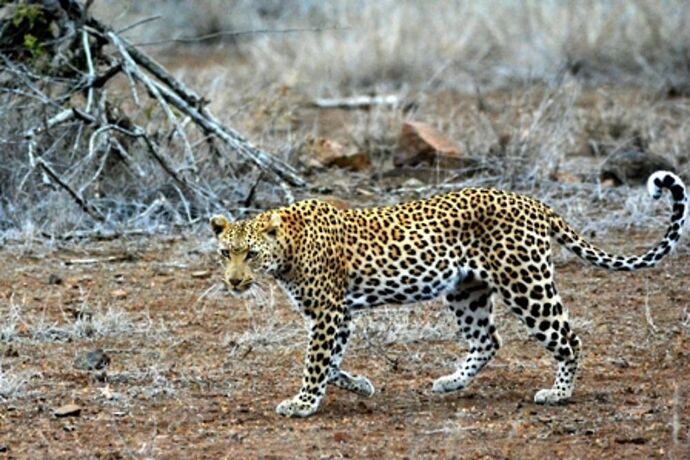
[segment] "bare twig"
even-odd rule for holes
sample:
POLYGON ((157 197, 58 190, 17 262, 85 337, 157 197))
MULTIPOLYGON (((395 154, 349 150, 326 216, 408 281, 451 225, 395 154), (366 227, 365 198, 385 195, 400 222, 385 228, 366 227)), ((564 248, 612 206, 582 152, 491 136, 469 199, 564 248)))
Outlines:
POLYGON ((45 124, 29 129, 24 133, 24 137, 30 140, 36 136, 36 135, 46 131, 56 126, 76 118, 89 123, 93 123, 96 121, 94 117, 76 108, 70 108, 60 112, 47 120, 45 124))
POLYGON ((109 67, 102 73, 91 78, 88 76, 73 87, 62 96, 56 99, 59 102, 63 102, 68 100, 75 93, 93 88, 101 88, 112 78, 122 71, 122 64, 119 62, 109 67))
POLYGON ((157 84, 158 88, 163 96, 177 108, 191 117, 204 131, 215 135, 224 141, 232 148, 246 158, 250 160, 262 169, 266 169, 275 177, 281 181, 286 181, 292 185, 301 186, 306 185, 306 181, 290 166, 264 151, 257 149, 233 129, 223 125, 209 112, 205 110, 201 112, 185 103, 179 96, 164 86, 157 84))
POLYGON ((123 254, 98 258, 93 258, 71 259, 64 262, 65 265, 89 265, 103 263, 130 262, 135 260, 138 258, 134 254, 128 253, 123 254))
POLYGON ((194 37, 183 37, 146 42, 136 43, 132 46, 153 46, 174 43, 196 43, 222 37, 237 37, 264 34, 287 34, 309 32, 340 31, 347 30, 351 27, 314 27, 310 28, 299 28, 277 29, 258 29, 239 31, 231 31, 227 30, 194 37))
POLYGON ((156 15, 148 17, 142 19, 122 28, 117 31, 118 34, 122 34, 132 29, 144 24, 160 19, 163 16, 159 15, 156 15))
POLYGON ((146 175, 139 165, 134 161, 125 148, 116 137, 112 137, 111 142, 114 148, 117 155, 127 166, 130 169, 134 172, 137 177, 142 178, 146 177, 146 175))
POLYGON ((178 122, 177 118, 161 95, 156 84, 145 74, 138 69, 136 64, 127 51, 121 39, 113 32, 108 32, 108 36, 123 58, 124 65, 130 74, 143 83, 151 95, 156 99, 182 141, 188 166, 195 170, 195 161, 191 146, 182 126, 178 122))
POLYGON ((314 107, 322 109, 334 109, 334 108, 355 110, 353 109, 367 109, 373 106, 397 106, 401 103, 400 98, 396 95, 388 95, 374 96, 362 95, 343 98, 330 98, 332 99, 323 98, 315 99, 312 104, 314 107))
POLYGON ((87 63, 88 72, 87 77, 87 101, 85 111, 90 114, 93 101, 93 90, 92 83, 95 77, 95 72, 90 48, 88 35, 86 31, 82 29, 82 42, 87 63))
POLYGON ((645 318, 648 325, 651 333, 654 334, 657 332, 657 328, 653 320, 649 304, 649 299, 648 278, 645 281, 645 300, 644 304, 645 310, 645 318))
MULTIPOLYGON (((188 103, 194 106, 199 106, 206 102, 199 96, 185 85, 173 77, 159 64, 149 56, 141 52, 118 34, 121 42, 127 52, 137 64, 141 65, 159 80, 168 86, 179 95, 188 103)), ((97 34, 105 35, 110 29, 98 21, 92 18, 89 22, 90 27, 86 28, 91 32, 97 34)))
POLYGON ((106 219, 92 206, 88 202, 81 194, 76 191, 65 182, 60 177, 45 161, 44 159, 39 157, 35 160, 38 166, 58 185, 65 190, 68 194, 72 196, 81 209, 95 220, 103 223, 106 219))

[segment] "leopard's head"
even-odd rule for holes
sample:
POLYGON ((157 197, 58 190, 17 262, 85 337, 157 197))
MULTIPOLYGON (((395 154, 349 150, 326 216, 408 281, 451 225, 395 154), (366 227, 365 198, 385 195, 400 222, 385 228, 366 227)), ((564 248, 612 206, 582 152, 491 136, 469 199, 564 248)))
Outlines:
POLYGON ((252 219, 239 221, 234 223, 229 222, 224 216, 218 215, 211 218, 210 223, 212 230, 217 237, 220 262, 224 269, 224 281, 229 289, 235 293, 240 293, 248 289, 254 282, 254 274, 259 273, 273 274, 279 269, 283 259, 283 241, 285 236, 281 230, 282 220, 279 212, 268 212, 259 215, 252 219))

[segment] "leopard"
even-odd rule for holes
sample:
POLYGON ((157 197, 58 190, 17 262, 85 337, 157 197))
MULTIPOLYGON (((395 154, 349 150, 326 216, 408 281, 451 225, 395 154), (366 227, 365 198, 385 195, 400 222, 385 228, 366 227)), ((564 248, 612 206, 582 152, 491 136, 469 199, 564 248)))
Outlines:
POLYGON ((671 192, 672 218, 661 241, 641 256, 614 255, 589 242, 549 206, 529 196, 487 187, 469 187, 423 199, 382 207, 344 209, 316 199, 309 199, 232 222, 222 215, 210 217, 210 226, 217 240, 224 283, 233 294, 242 295, 261 277, 273 277, 296 308, 305 316, 309 335, 299 393, 276 406, 278 415, 303 418, 315 414, 323 402, 328 384, 370 398, 376 391, 369 379, 340 368, 353 328, 353 315, 381 304, 409 304, 437 298, 445 299, 461 338, 467 342, 467 353, 453 372, 433 381, 432 392, 442 394, 465 389, 494 357, 502 344, 493 318, 497 300, 526 327, 531 338, 542 345, 555 358, 556 374, 552 387, 537 391, 533 401, 538 404, 559 404, 571 399, 582 352, 581 341, 574 331, 554 281, 553 240, 584 261, 601 268, 620 272, 654 267, 669 254, 680 239, 688 214, 688 198, 684 182, 673 172, 657 171, 648 178, 647 189, 653 200, 661 197, 664 189, 671 192))

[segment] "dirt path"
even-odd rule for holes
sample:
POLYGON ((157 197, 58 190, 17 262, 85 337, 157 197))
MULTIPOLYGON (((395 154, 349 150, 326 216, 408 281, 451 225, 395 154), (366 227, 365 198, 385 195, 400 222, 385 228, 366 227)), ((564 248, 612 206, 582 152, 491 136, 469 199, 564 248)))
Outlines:
MULTIPOLYGON (((271 287, 263 296, 245 301, 229 297, 217 286, 218 275, 210 241, 171 239, 91 244, 80 250, 63 249, 44 254, 40 248, 11 248, 0 253, 0 381, 21 383, 4 401, 0 394, 0 458, 63 458, 72 457, 253 458, 373 458, 543 458, 687 458, 690 454, 690 255, 684 249, 658 269, 639 273, 611 274, 571 262, 558 266, 560 290, 585 346, 584 366, 571 404, 555 407, 536 406, 532 401, 535 390, 550 385, 554 368, 549 356, 526 337, 519 325, 499 307, 499 327, 505 343, 497 358, 467 391, 442 397, 431 394, 431 381, 449 370, 463 351, 453 340, 453 330, 439 304, 379 311, 358 320, 359 328, 343 367, 368 375, 378 392, 369 400, 332 388, 319 414, 306 420, 285 420, 274 414, 276 404, 297 390, 305 338, 299 315, 287 306, 281 294, 271 287), (101 347, 111 359, 106 371, 89 372, 73 368, 75 357, 101 347), (82 408, 78 416, 56 418, 54 409, 73 402, 82 408), (645 302, 649 303, 652 325, 646 320, 645 302)), ((648 238, 619 235, 632 253, 647 245, 648 238)))

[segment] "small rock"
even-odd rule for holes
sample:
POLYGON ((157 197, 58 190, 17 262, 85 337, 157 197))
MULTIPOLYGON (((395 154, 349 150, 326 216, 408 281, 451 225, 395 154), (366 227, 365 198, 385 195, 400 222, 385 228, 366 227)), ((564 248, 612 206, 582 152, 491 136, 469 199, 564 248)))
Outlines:
POLYGON ((9 447, 8 446, 4 444, 0 444, 0 453, 5 453, 9 451, 9 447))
POLYGON ((63 279, 58 275, 54 273, 51 273, 48 278, 47 284, 52 285, 59 285, 63 283, 63 279))
POLYGON ((14 358, 19 356, 19 354, 17 350, 10 345, 5 351, 4 350, 3 356, 7 358, 14 358))
POLYGON ((199 270, 201 271, 197 271, 191 272, 191 276, 192 278, 201 279, 205 279, 210 277, 212 273, 210 271, 206 270, 199 270))
POLYGON ((552 180, 560 182, 564 184, 577 184, 582 182, 581 178, 574 174, 566 172, 556 172, 550 176, 552 180))
POLYGON ((610 178, 609 178, 602 180, 600 184, 602 188, 612 188, 616 186, 618 186, 617 185, 616 181, 610 178))
POLYGON ((70 313, 74 320, 90 321, 94 315, 85 307, 81 305, 79 306, 70 306, 65 308, 65 313, 70 313))
POLYGON ((642 445, 647 443, 647 439, 641 436, 636 436, 638 437, 624 438, 616 438, 614 439, 616 443, 621 444, 629 444, 642 445))
POLYGON ((67 404, 60 407, 54 410, 54 415, 59 418, 66 417, 76 417, 80 415, 81 411, 81 407, 79 405, 71 403, 73 404, 67 404))
POLYGON ((398 143, 398 149, 393 156, 393 162, 396 167, 409 165, 413 166, 422 163, 434 164, 437 160, 444 166, 459 166, 467 164, 467 159, 462 158, 459 148, 448 138, 430 125, 422 122, 409 121, 403 124, 398 143))
POLYGON ((29 326, 25 323, 20 323, 20 324, 16 326, 16 331, 17 335, 24 336, 29 335, 31 331, 29 326))
POLYGON ((354 171, 362 171, 371 168, 371 161, 369 155, 365 152, 349 152, 347 148, 341 144, 335 141, 323 138, 309 138, 301 149, 302 161, 312 167, 329 167, 334 166, 354 171))
POLYGON ((90 371, 97 370, 101 370, 107 367, 110 362, 110 358, 101 348, 93 351, 88 352, 77 357, 74 362, 73 367, 77 369, 90 371))
POLYGON ((356 153, 334 158, 327 166, 333 166, 352 171, 364 171, 371 168, 372 164, 368 152, 356 152, 356 153))
POLYGON ((111 297, 115 299, 122 299, 126 298, 128 294, 126 290, 120 289, 116 289, 111 292, 111 297))
POLYGON ((320 196, 319 199, 339 209, 348 209, 351 207, 349 203, 342 199, 334 196, 320 196))
POLYGON ((349 437, 347 433, 343 432, 338 432, 334 433, 333 438, 336 443, 343 443, 348 441, 349 437))
POLYGON ((420 180, 416 178, 410 178, 403 182, 402 186, 406 188, 419 188, 425 185, 424 184, 421 180, 420 180))
POLYGON ((109 384, 106 384, 106 386, 102 388, 98 389, 103 397, 108 400, 116 400, 120 399, 120 395, 114 392, 110 389, 109 384))
POLYGON ((661 156, 636 149, 621 150, 609 156, 601 167, 601 180, 605 181, 609 179, 613 180, 616 185, 644 185, 651 174, 659 170, 666 170, 675 172, 675 168, 671 162, 665 158, 661 156))

